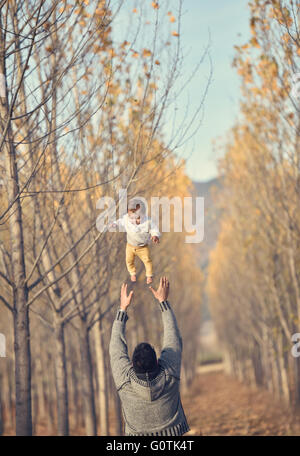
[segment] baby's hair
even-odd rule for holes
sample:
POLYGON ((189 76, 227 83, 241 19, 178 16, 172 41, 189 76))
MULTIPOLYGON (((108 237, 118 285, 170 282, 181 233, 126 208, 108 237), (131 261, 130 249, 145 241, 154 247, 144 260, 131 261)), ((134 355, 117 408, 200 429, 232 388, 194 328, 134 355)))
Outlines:
POLYGON ((137 203, 135 208, 129 208, 127 204, 127 213, 128 211, 129 210, 133 210, 140 209, 140 205, 141 204, 137 203))

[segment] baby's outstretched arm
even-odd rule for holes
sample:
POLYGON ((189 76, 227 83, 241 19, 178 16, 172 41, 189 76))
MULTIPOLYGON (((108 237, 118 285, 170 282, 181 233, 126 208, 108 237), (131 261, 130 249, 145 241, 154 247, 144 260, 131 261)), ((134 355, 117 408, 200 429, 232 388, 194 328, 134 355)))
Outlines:
POLYGON ((120 228, 124 230, 125 229, 124 218, 125 217, 123 217, 119 219, 110 223, 108 226, 108 228, 117 228, 121 229, 120 228))
POLYGON ((158 228, 155 223, 151 220, 151 224, 150 231, 151 238, 154 243, 157 244, 159 243, 159 239, 161 235, 158 229, 158 228))

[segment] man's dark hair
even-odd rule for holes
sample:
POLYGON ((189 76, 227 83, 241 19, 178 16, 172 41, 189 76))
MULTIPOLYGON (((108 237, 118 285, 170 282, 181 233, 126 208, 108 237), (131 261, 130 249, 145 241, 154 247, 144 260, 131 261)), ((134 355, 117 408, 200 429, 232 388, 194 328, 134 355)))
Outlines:
POLYGON ((154 372, 157 368, 157 361, 156 352, 150 344, 144 342, 137 345, 133 353, 132 359, 134 371, 138 373, 154 372))

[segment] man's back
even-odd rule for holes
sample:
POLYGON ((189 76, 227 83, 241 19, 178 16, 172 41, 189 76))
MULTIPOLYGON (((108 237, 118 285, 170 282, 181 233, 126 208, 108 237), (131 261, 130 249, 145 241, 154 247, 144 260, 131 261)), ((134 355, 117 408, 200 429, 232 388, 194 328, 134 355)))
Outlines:
POLYGON ((181 435, 189 430, 182 407, 180 397, 179 387, 180 383, 178 379, 169 374, 167 367, 163 367, 163 362, 159 359, 159 370, 158 374, 154 379, 149 381, 140 379, 135 373, 133 367, 129 372, 129 380, 119 392, 122 405, 125 424, 125 431, 126 435, 134 435, 138 434, 147 435, 154 435, 158 432, 162 435, 181 435))
POLYGON ((161 301, 160 296, 168 296, 168 282, 165 278, 160 281, 160 286, 157 292, 152 289, 154 295, 160 302, 164 330, 163 347, 158 363, 158 368, 153 380, 147 380, 147 374, 137 374, 129 358, 125 333, 127 318, 126 308, 119 310, 113 325, 110 346, 110 352, 111 366, 114 379, 121 400, 125 424, 125 434, 130 435, 181 435, 189 430, 185 415, 182 406, 179 391, 182 348, 182 342, 175 316, 168 301, 161 301), (167 291, 163 292, 164 286, 167 286, 167 291))

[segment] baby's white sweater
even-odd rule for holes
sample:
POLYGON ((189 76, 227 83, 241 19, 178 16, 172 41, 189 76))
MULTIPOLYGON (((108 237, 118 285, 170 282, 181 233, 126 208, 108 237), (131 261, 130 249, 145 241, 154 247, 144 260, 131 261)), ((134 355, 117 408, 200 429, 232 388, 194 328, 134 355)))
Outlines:
POLYGON ((124 216, 116 221, 115 224, 126 231, 127 235, 127 241, 130 245, 138 247, 139 246, 143 246, 148 244, 152 236, 160 237, 160 233, 157 227, 150 218, 146 217, 141 217, 141 222, 139 225, 132 223, 127 213, 124 216))

